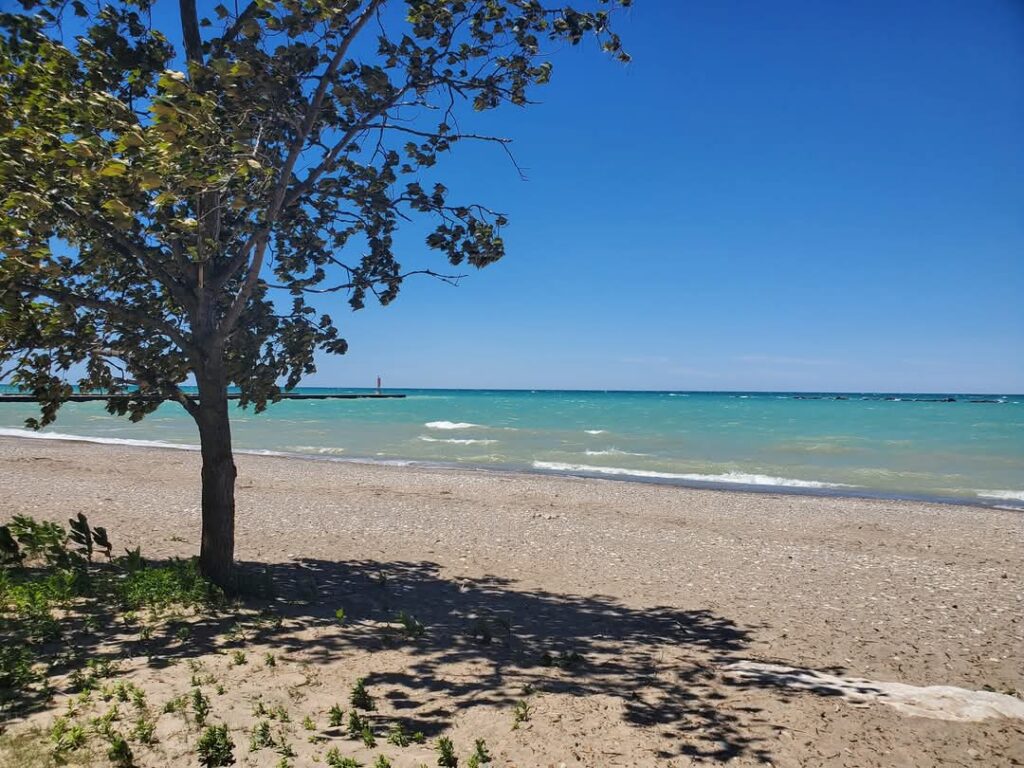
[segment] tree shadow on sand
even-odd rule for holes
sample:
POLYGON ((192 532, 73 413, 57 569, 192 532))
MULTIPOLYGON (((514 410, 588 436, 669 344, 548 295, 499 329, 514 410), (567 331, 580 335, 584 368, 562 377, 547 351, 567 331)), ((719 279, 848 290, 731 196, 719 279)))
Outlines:
MULTIPOLYGON (((662 757, 683 755, 722 761, 744 754, 767 759, 760 740, 751 735, 758 711, 725 707, 713 666, 734 657, 748 645, 750 630, 705 610, 682 610, 668 606, 634 608, 606 595, 581 596, 518 588, 514 580, 493 576, 455 581, 441 576, 439 566, 429 562, 334 562, 309 559, 274 565, 247 564, 263 584, 274 583, 280 615, 307 625, 336 626, 335 608, 344 607, 347 629, 318 636, 312 649, 305 637, 279 646, 284 651, 313 652, 314 662, 328 663, 350 649, 372 652, 400 647, 411 661, 403 671, 368 676, 366 684, 387 688, 392 705, 400 709, 439 694, 457 710, 486 705, 512 707, 527 689, 575 696, 606 695, 622 699, 626 723, 654 729, 662 736, 656 752, 662 757), (445 669, 470 661, 475 673, 455 679, 445 669)), ((438 709, 438 723, 416 723, 428 733, 454 713, 438 709)))
MULTIPOLYGON (((606 595, 581 596, 521 588, 514 580, 493 576, 455 581, 444 577, 438 564, 427 562, 328 561, 308 559, 276 564, 242 563, 242 585, 250 596, 228 609, 171 617, 157 630, 143 638, 137 625, 126 624, 114 608, 85 622, 78 616, 65 632, 63 644, 77 646, 77 656, 50 668, 54 677, 71 671, 83 659, 147 658, 149 667, 160 667, 251 643, 264 645, 286 658, 291 655, 315 666, 336 663, 352 652, 369 653, 401 649, 405 667, 368 675, 365 684, 387 699, 409 730, 435 736, 450 724, 453 714, 482 706, 511 708, 531 691, 576 697, 605 696, 620 700, 625 723, 645 728, 658 741, 651 746, 659 758, 686 757, 722 762, 741 755, 766 760, 770 757, 760 736, 766 726, 757 709, 728 704, 717 666, 735 659, 748 646, 750 630, 705 610, 682 610, 668 606, 634 607, 606 595), (451 674, 452 667, 462 664, 462 673, 451 674), (343 626, 335 613, 344 608, 343 626)), ((24 699, 22 712, 48 708, 46 698, 24 699)))

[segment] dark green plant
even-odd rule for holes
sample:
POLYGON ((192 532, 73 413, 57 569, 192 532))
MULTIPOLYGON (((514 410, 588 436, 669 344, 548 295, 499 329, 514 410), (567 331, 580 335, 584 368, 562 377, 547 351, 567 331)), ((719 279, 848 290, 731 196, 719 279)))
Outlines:
POLYGON ((361 763, 350 757, 342 757, 337 747, 333 747, 325 754, 325 761, 329 768, 361 768, 361 763))
POLYGON ((233 753, 234 743, 229 733, 227 726, 223 725, 206 727, 197 744, 197 751, 201 765, 207 768, 218 768, 235 764, 235 759, 233 753))
POLYGON ((187 709, 188 700, 186 695, 182 694, 171 699, 166 702, 163 708, 163 713, 179 713, 184 715, 187 709))
POLYGON ((518 729, 521 724, 530 720, 532 713, 532 707, 524 700, 520 700, 513 706, 513 729, 518 729))
POLYGON ((196 724, 199 726, 205 725, 206 719, 210 711, 210 705, 209 700, 203 693, 201 689, 196 688, 192 691, 191 698, 192 709, 195 717, 196 724))
POLYGON ((388 731, 386 739, 388 743, 401 747, 405 747, 409 745, 410 739, 406 733, 402 724, 397 722, 391 724, 388 731))
POLYGON ((145 607, 162 609, 174 605, 189 607, 208 606, 222 601, 222 593, 201 576, 196 559, 184 560, 173 559, 166 564, 159 566, 152 565, 130 572, 120 584, 117 591, 123 607, 136 610, 145 607))
POLYGON ((69 519, 70 530, 68 537, 72 542, 78 545, 88 561, 92 560, 94 548, 98 548, 104 551, 105 556, 110 560, 112 547, 105 528, 101 527, 90 528, 87 518, 83 513, 78 513, 77 517, 69 519))
POLYGON ((154 743, 155 723, 144 715, 140 715, 136 720, 132 732, 132 736, 138 741, 143 744, 150 744, 154 743))
POLYGON ((396 616, 396 621, 402 625, 403 633, 409 638, 417 638, 422 637, 425 633, 425 626, 413 616, 401 610, 396 616))
POLYGON ((457 768, 458 764, 458 759, 455 753, 453 744, 450 738, 446 737, 439 737, 436 748, 438 753, 437 765, 443 768, 457 768))
POLYGON ((361 678, 356 681, 350 695, 350 703, 354 708, 370 711, 375 710, 375 705, 365 685, 365 679, 361 678))
POLYGON ((467 762, 468 768, 480 768, 484 765, 492 762, 493 759, 488 750, 484 739, 476 739, 473 752, 467 762))
POLYGON ((377 756, 372 768, 392 768, 392 763, 385 755, 381 754, 377 756))
POLYGON ((0 566, 21 565, 24 560, 25 556, 21 551, 20 547, 10 530, 9 526, 4 525, 0 527, 0 566))
POLYGON ((357 711, 353 710, 349 712, 348 726, 347 727, 348 735, 352 738, 361 738, 362 732, 368 725, 368 721, 360 716, 357 711))
POLYGON ((67 535, 63 527, 56 523, 45 521, 37 521, 30 517, 22 515, 14 515, 10 523, 6 526, 13 538, 17 540, 24 557, 30 561, 42 561, 49 565, 66 565, 68 560, 66 547, 67 535))
POLYGON ((115 732, 108 735, 109 747, 108 746, 107 757, 112 763, 119 768, 131 768, 134 764, 134 757, 129 744, 121 734, 115 732))
POLYGON ((338 727, 342 725, 344 712, 338 704, 334 704, 328 711, 329 719, 329 725, 332 727, 338 727))
POLYGON ((250 741, 250 749, 254 751, 264 748, 269 748, 275 745, 271 732, 270 722, 261 719, 252 729, 250 741))
POLYGON ((376 739, 369 724, 366 722, 360 732, 360 737, 366 747, 373 748, 376 744, 376 739))

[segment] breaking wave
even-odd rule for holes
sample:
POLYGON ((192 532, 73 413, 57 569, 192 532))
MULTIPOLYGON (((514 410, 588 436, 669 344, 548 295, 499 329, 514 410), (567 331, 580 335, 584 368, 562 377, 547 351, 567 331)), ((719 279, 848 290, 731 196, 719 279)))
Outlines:
POLYGON ((562 472, 590 473, 617 476, 682 480, 743 485, 806 488, 843 488, 855 487, 845 484, 803 480, 737 472, 729 472, 720 474, 672 473, 645 470, 556 462, 534 461, 532 465, 535 469, 539 469, 562 472))
POLYGON ((486 445, 498 442, 497 440, 489 439, 463 439, 451 438, 447 439, 441 438, 435 438, 427 436, 419 436, 419 440, 427 442, 454 444, 465 444, 463 445, 479 444, 486 445))

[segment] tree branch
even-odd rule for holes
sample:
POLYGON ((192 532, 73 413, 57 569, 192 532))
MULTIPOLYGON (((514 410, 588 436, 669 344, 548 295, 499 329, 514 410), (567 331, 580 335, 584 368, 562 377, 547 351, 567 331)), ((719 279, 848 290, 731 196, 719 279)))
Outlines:
MULTIPOLYGON (((247 243, 240 254, 243 264, 249 250, 253 249, 253 255, 243 283, 218 328, 218 333, 223 337, 230 333, 241 314, 257 282, 262 265, 269 233, 282 209, 295 165, 305 146, 307 138, 318 117, 334 75, 344 59, 351 44, 384 0, 372 0, 352 25, 324 73, 307 107, 303 122, 280 172, 267 214, 262 233, 258 233, 249 239, 254 246, 247 243)), ((228 280, 238 267, 233 264, 229 264, 225 274, 228 280)), ((180 0, 184 3, 190 0, 180 0)))
POLYGON ((148 328, 166 336, 179 346, 186 354, 197 355, 199 351, 180 330, 160 319, 151 317, 141 312, 104 301, 80 295, 70 291, 49 288, 19 281, 15 281, 10 285, 17 290, 27 293, 42 296, 78 307, 96 310, 104 313, 113 320, 148 328))
POLYGON ((179 0, 180 13, 184 46, 187 60, 202 65, 204 60, 202 46, 202 42, 196 8, 195 0, 179 0))

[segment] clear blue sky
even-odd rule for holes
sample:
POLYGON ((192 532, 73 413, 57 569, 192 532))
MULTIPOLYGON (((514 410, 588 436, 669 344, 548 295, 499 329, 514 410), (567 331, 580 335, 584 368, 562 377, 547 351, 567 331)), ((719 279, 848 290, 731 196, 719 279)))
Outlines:
MULTIPOLYGON (((1024 392, 1024 4, 1013 0, 870 2, 639 2, 618 24, 634 62, 623 68, 590 49, 563 49, 554 57, 555 76, 534 107, 466 118, 462 126, 508 134, 529 181, 522 181, 498 149, 462 146, 444 164, 449 188, 509 213, 508 257, 454 287, 409 281, 395 305, 338 316, 352 349, 344 358, 324 359, 309 384, 362 386, 381 373, 387 386, 567 388, 904 390, 1024 392)), ((419 233, 405 242, 417 252, 419 233)))
MULTIPOLYGON (((440 176, 456 198, 485 203, 510 215, 506 260, 469 276, 458 289, 425 279, 408 281, 395 304, 352 313, 325 303, 351 344, 348 356, 322 358, 310 386, 370 386, 379 373, 388 387, 834 390, 1024 392, 1024 4, 1018 0, 864 0, 850 4, 815 0, 638 0, 617 22, 633 64, 617 65, 590 45, 556 51, 553 83, 535 92, 539 106, 462 116, 461 128, 513 137, 516 158, 529 177, 524 182, 499 148, 464 144, 442 161, 440 176)), ((414 227, 399 238, 404 266, 444 266, 422 248, 422 230, 414 227)), ((175 3, 157 6, 175 24, 175 3)))

